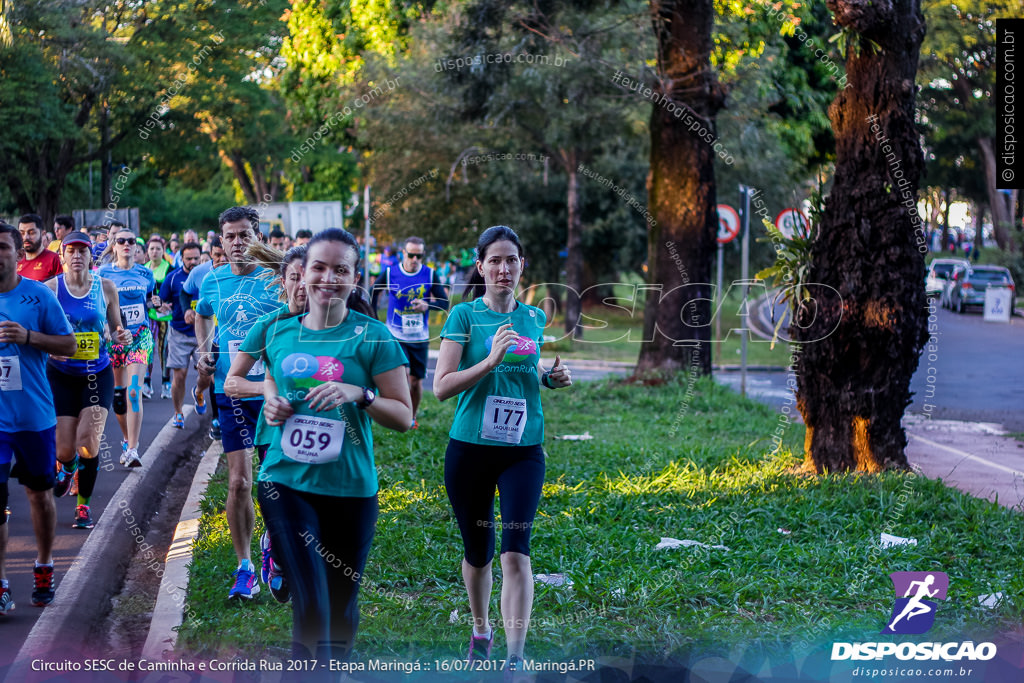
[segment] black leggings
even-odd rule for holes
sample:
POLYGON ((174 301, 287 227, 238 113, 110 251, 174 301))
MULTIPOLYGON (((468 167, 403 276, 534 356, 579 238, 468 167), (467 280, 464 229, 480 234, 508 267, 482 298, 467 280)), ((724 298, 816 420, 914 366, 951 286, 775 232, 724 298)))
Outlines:
POLYGON ((494 495, 497 488, 502 519, 502 552, 514 552, 530 555, 530 534, 540 499, 545 471, 545 458, 542 446, 496 446, 475 444, 451 439, 446 451, 445 464, 445 487, 463 538, 465 559, 473 567, 482 568, 492 561, 495 549, 494 495))
POLYGON ((274 561, 280 565, 288 582, 293 604, 293 658, 346 661, 351 651, 359 620, 357 596, 361 578, 373 539, 379 508, 376 496, 365 498, 327 496, 303 492, 269 481, 260 481, 257 495, 265 525, 269 533, 274 561))

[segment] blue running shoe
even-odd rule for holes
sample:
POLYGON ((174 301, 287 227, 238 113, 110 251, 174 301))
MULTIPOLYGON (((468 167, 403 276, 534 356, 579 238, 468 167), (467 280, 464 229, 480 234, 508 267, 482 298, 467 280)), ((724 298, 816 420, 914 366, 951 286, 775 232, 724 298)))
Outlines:
POLYGON ((270 541, 268 533, 264 531, 260 539, 260 545, 262 558, 260 578, 261 582, 265 584, 269 583, 273 562, 270 551, 270 541))
POLYGON ((251 562, 245 561, 234 573, 235 581, 234 585, 229 592, 228 599, 237 599, 250 600, 259 593, 260 589, 256 579, 255 569, 251 562))
POLYGON ((193 386, 191 391, 193 400, 195 405, 195 411, 197 415, 201 415, 205 414, 207 407, 203 395, 197 392, 197 387, 193 386))
POLYGON ((179 429, 183 429, 185 425, 185 419, 183 413, 176 413, 172 419, 172 427, 179 429))

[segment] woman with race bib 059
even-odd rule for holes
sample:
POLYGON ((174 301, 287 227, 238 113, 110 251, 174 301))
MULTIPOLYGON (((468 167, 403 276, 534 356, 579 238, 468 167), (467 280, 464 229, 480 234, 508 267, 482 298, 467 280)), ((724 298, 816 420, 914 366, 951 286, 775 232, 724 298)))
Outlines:
POLYGON ((488 659, 493 641, 488 612, 492 582, 491 566, 495 549, 494 495, 499 491, 501 513, 502 619, 508 647, 507 676, 520 670, 533 599, 533 578, 530 560, 530 532, 539 503, 545 470, 543 414, 540 399, 540 386, 553 389, 571 386, 571 374, 557 356, 551 371, 543 371, 539 354, 546 317, 542 310, 517 301, 514 295, 524 268, 523 248, 515 232, 504 225, 488 228, 478 240, 476 271, 469 284, 474 300, 455 305, 442 331, 440 352, 435 371, 434 391, 439 401, 459 396, 445 459, 445 485, 464 543, 462 570, 474 623, 468 657, 470 661, 488 659))
POLYGON ((113 368, 115 385, 112 405, 124 438, 122 444, 121 464, 130 467, 138 467, 142 464, 138 449, 143 412, 141 391, 150 355, 154 347, 154 341, 147 318, 147 309, 161 306, 159 297, 154 294, 156 283, 151 270, 135 262, 136 237, 130 230, 122 229, 114 236, 113 253, 116 261, 101 266, 97 274, 114 282, 118 291, 121 315, 125 329, 131 334, 132 340, 125 345, 112 340, 109 351, 113 368))
MULTIPOLYGON (((358 623, 357 592, 374 534, 378 514, 377 485, 370 419, 387 428, 406 432, 412 422, 411 401, 406 374, 407 359, 385 325, 351 308, 361 298, 357 288, 359 248, 351 233, 335 228, 318 233, 308 244, 302 270, 306 290, 308 314, 277 319, 264 331, 266 368, 263 415, 270 429, 270 445, 258 477, 258 498, 275 557, 288 579, 293 606, 293 653, 296 658, 348 660, 358 623)), ((261 349, 248 347, 248 337, 239 350, 257 358, 261 349)))

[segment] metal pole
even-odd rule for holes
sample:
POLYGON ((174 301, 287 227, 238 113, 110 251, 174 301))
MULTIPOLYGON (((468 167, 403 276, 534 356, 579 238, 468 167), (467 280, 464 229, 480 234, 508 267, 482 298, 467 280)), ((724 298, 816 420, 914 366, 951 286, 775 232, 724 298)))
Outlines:
POLYGON ((743 315, 741 315, 741 395, 746 397, 747 367, 747 347, 749 333, 747 323, 747 315, 749 311, 749 228, 750 199, 749 187, 743 185, 741 189, 741 193, 743 212, 742 234, 741 277, 743 281, 743 315))
POLYGON ((718 242, 717 249, 717 284, 715 300, 716 303, 714 311, 715 317, 715 345, 717 364, 721 371, 722 363, 721 350, 722 345, 721 328, 721 311, 724 298, 723 293, 723 251, 724 245, 718 242))
POLYGON ((370 209, 370 185, 366 185, 364 191, 364 219, 365 223, 364 232, 364 289, 368 297, 370 294, 370 262, 371 246, 370 242, 371 236, 370 209))

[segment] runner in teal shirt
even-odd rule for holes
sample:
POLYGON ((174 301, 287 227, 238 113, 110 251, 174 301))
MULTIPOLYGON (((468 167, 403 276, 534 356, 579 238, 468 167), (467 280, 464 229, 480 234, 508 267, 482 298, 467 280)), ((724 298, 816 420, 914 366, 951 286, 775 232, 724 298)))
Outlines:
MULTIPOLYGON (((397 431, 409 430, 413 416, 403 351, 382 323, 353 309, 367 305, 357 290, 359 250, 355 237, 343 230, 329 229, 319 233, 309 242, 303 266, 309 312, 301 317, 280 318, 267 329, 264 419, 270 428, 270 447, 258 478, 258 498, 276 561, 287 576, 293 604, 293 658, 346 661, 350 655, 358 621, 358 588, 373 539, 378 512, 377 487, 370 420, 397 431)), ((259 352, 247 346, 242 353, 259 352)))
POLYGON ((544 428, 539 385, 552 389, 571 386, 571 374, 557 356, 552 370, 545 372, 539 363, 539 349, 546 320, 542 311, 514 299, 524 266, 523 249, 517 234, 506 226, 494 226, 482 233, 477 246, 476 274, 469 284, 475 300, 455 306, 441 334, 442 341, 434 377, 434 393, 440 401, 459 396, 445 459, 445 485, 463 540, 462 574, 470 600, 473 625, 468 654, 469 662, 488 660, 495 635, 488 618, 491 568, 495 547, 494 491, 500 491, 501 520, 502 610, 508 653, 504 671, 513 675, 524 670, 522 661, 532 606, 533 573, 530 558, 530 531, 539 505, 545 472, 544 428))

